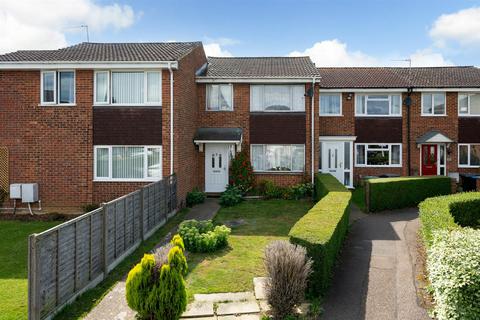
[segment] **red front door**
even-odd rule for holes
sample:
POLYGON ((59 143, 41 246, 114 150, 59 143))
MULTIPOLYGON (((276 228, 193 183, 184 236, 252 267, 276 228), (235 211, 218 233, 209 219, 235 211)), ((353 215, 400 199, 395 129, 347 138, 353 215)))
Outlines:
POLYGON ((436 145, 422 145, 422 175, 437 175, 437 151, 438 146, 436 145))

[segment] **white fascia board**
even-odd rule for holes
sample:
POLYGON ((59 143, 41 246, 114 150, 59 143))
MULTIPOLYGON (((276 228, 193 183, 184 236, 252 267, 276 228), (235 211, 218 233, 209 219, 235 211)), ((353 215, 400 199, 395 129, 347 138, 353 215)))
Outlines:
POLYGON ((478 88, 414 88, 413 91, 416 92, 480 92, 480 87, 478 88))
POLYGON ((407 88, 393 88, 389 89, 383 88, 374 89, 354 88, 339 88, 335 89, 331 88, 322 88, 320 87, 319 91, 321 92, 319 93, 326 92, 346 92, 351 93, 349 92, 356 93, 388 93, 407 92, 407 88))
POLYGON ((323 142, 326 141, 356 141, 357 136, 319 136, 319 140, 323 142))
MULTIPOLYGON (((196 80, 197 83, 312 83, 313 76, 309 78, 287 78, 289 77, 283 78, 228 78, 214 77, 216 78, 206 77, 197 77, 196 80)), ((319 78, 315 81, 318 82, 319 78)))
POLYGON ((54 69, 123 69, 149 69, 168 68, 169 66, 173 69, 178 69, 178 62, 176 61, 143 62, 120 62, 116 61, 108 62, 62 62, 0 62, 0 70, 26 70, 39 69, 43 70, 54 69))

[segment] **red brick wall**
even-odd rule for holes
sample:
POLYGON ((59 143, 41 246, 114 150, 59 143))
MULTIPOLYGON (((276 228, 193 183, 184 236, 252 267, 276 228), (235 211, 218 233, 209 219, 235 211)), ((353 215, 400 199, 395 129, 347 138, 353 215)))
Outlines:
POLYGON ((302 173, 298 173, 300 174, 256 174, 255 176, 256 180, 256 184, 264 180, 268 180, 274 182, 275 185, 284 186, 289 186, 297 184, 302 183, 305 181, 310 181, 308 176, 306 180, 306 176, 302 173))
POLYGON ((143 186, 151 182, 94 182, 94 188, 93 203, 98 203, 107 202, 127 194, 135 191, 139 189, 143 186))
MULTIPOLYGON (((355 117, 354 104, 355 98, 353 93, 342 93, 342 116, 329 117, 323 116, 319 117, 319 136, 351 136, 355 135, 355 117), (351 95, 351 99, 347 98, 351 95)), ((316 104, 317 108, 316 113, 319 114, 319 105, 318 100, 316 104)), ((320 93, 321 95, 321 88, 320 93)))
POLYGON ((92 182, 93 171, 92 124, 92 102, 93 90, 92 83, 93 75, 91 70, 76 70, 76 106, 40 106, 40 71, 0 71, 0 124, 0 144, 9 148, 10 156, 10 183, 39 182, 39 196, 44 207, 59 206, 73 206, 77 207, 92 202, 93 187, 92 182))

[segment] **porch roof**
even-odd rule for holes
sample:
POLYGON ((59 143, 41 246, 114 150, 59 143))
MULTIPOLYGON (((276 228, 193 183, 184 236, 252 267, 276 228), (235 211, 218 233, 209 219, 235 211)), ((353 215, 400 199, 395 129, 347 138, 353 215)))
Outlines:
POLYGON ((194 137, 194 142, 199 143, 230 142, 241 143, 243 131, 242 128, 198 128, 194 137))
POLYGON ((417 144, 434 143, 450 143, 454 142, 453 140, 439 131, 435 130, 431 130, 426 133, 418 138, 416 139, 417 144))

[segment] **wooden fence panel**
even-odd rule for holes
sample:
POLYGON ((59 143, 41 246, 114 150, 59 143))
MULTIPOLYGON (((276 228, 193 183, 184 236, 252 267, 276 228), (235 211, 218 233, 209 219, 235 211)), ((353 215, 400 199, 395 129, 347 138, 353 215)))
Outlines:
POLYGON ((149 185, 139 190, 105 204, 100 208, 38 234, 33 234, 29 238, 29 319, 33 320, 42 319, 48 319, 86 290, 98 284, 108 273, 112 269, 137 247, 141 242, 160 226, 176 211, 176 177, 169 177, 149 185))

